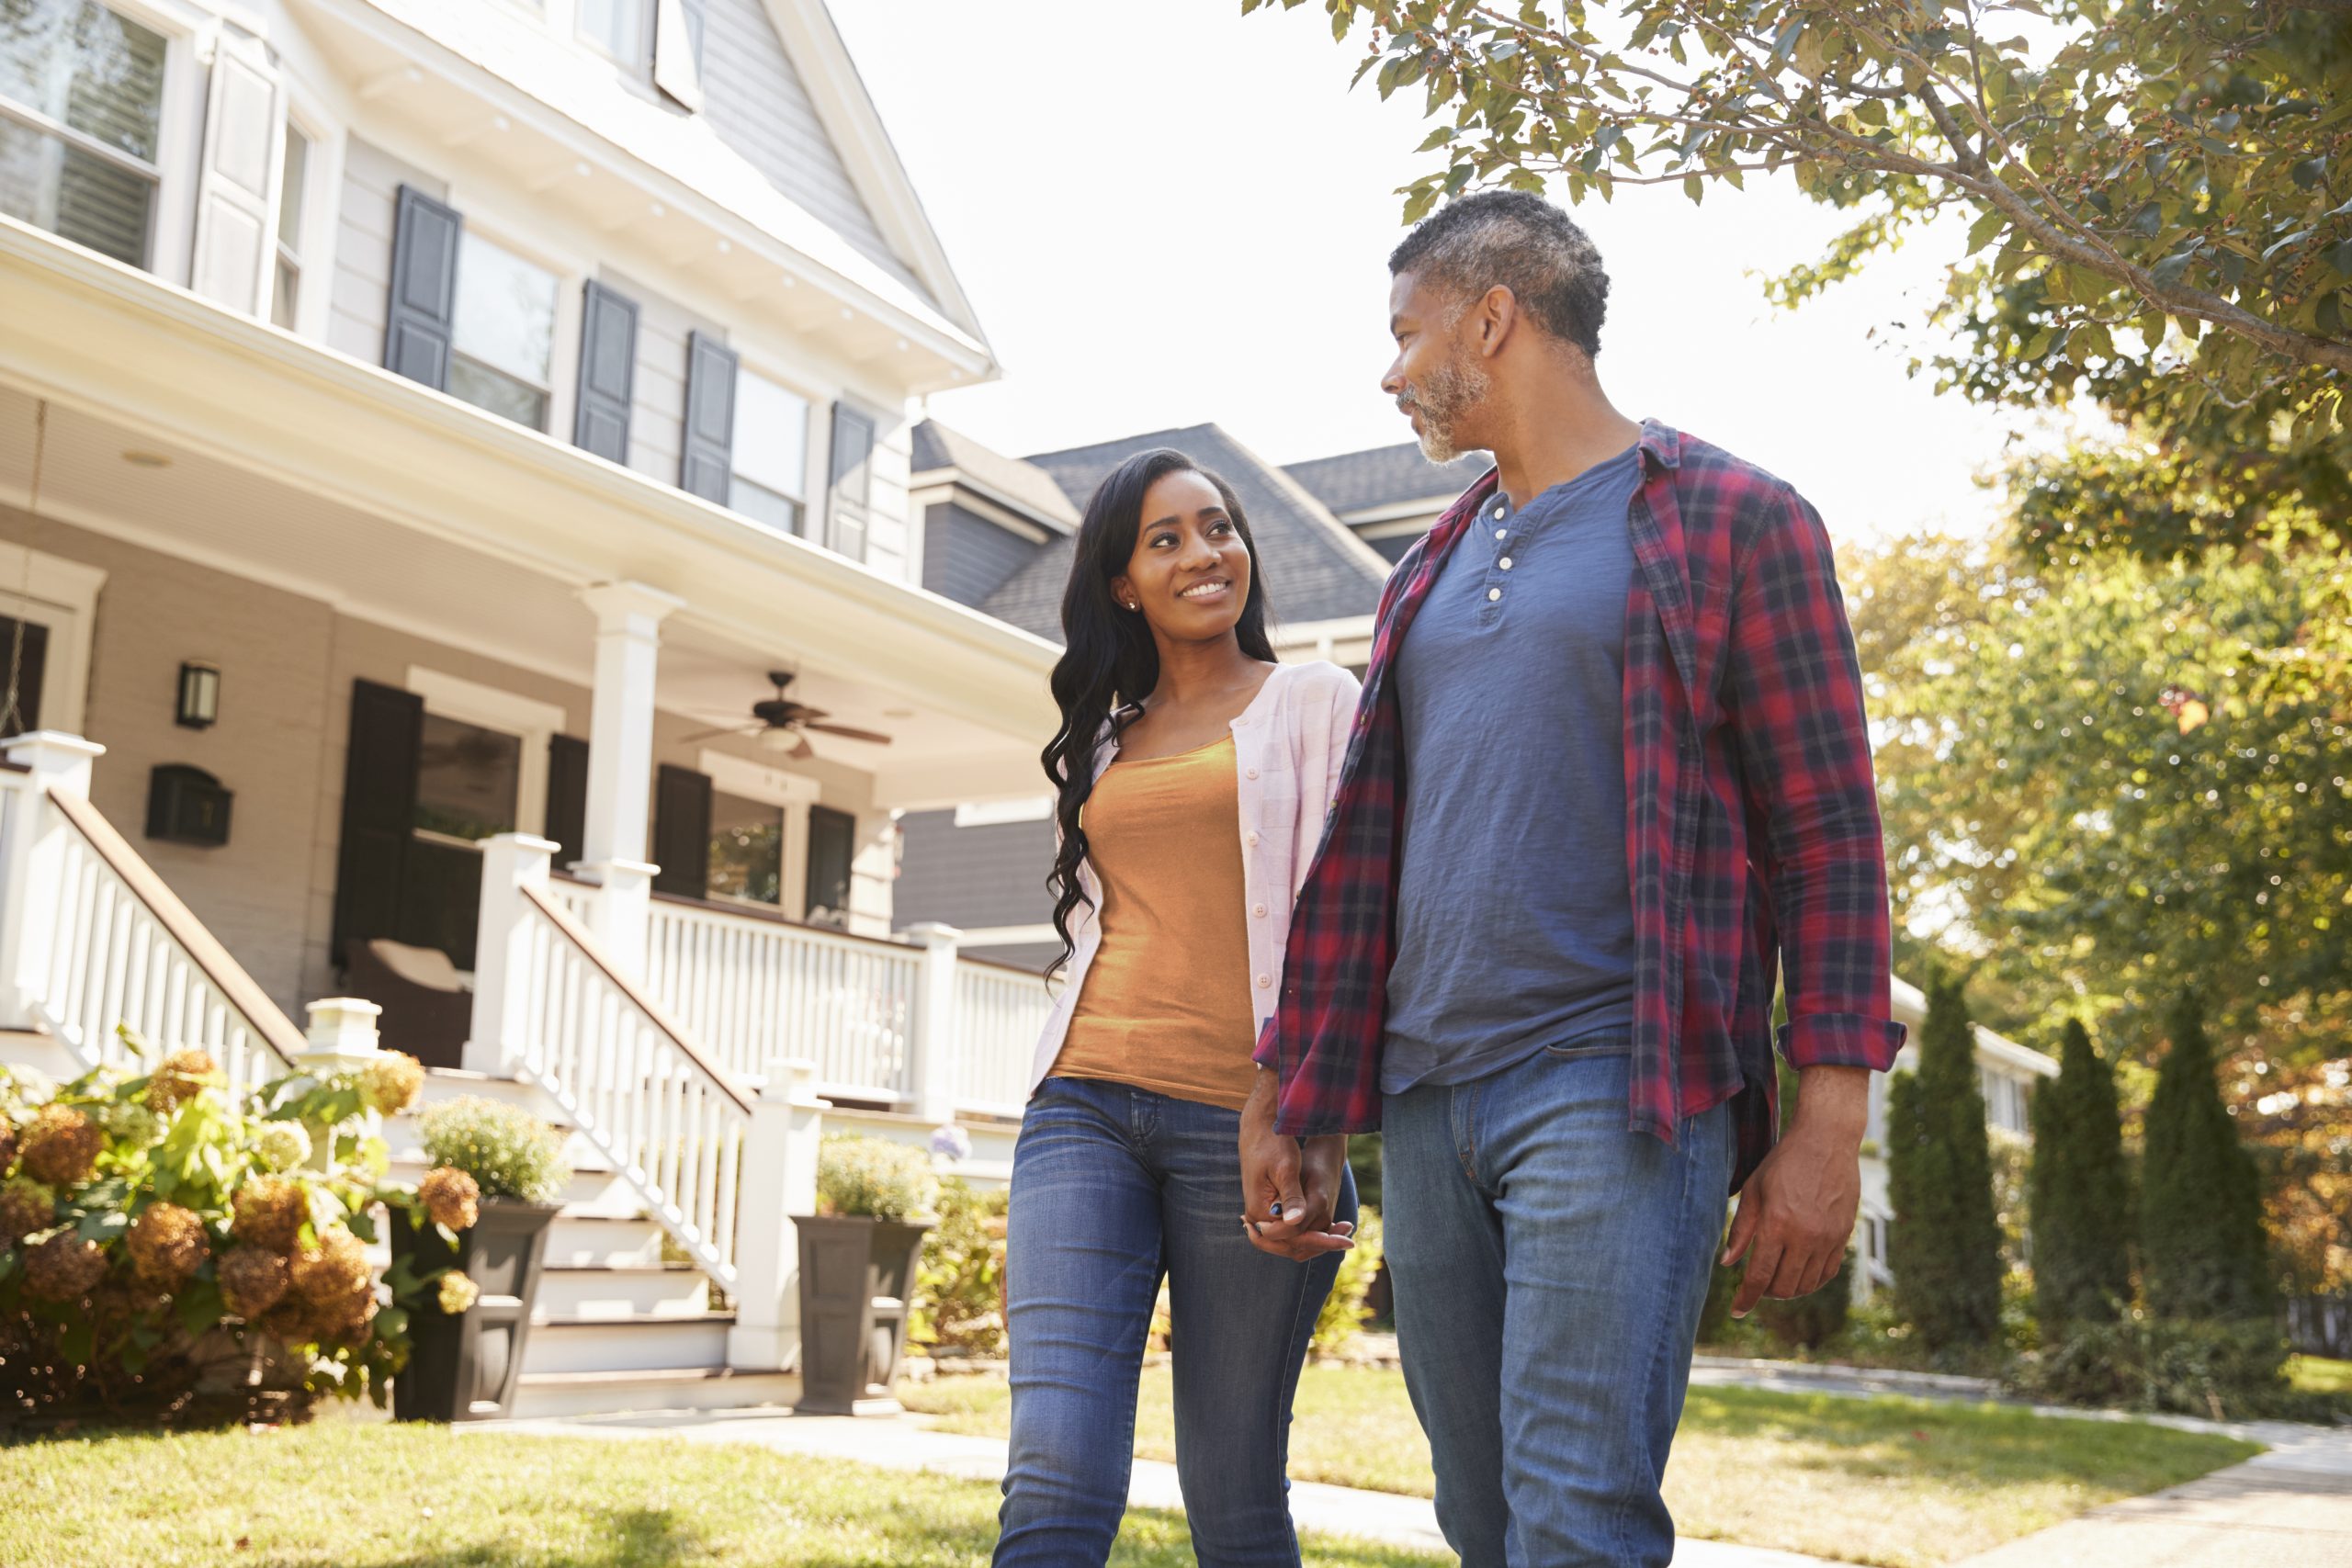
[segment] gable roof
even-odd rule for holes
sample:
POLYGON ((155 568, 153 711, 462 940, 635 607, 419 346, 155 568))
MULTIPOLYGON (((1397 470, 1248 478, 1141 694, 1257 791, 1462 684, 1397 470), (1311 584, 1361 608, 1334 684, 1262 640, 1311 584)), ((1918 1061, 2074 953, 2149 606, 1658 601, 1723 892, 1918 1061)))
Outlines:
MULTIPOLYGON (((1283 469, 1267 462, 1214 423, 1155 432, 1030 457, 1025 462, 1045 472, 1079 506, 1110 471, 1131 456, 1155 447, 1172 446, 1223 476, 1233 488, 1248 516, 1268 585, 1273 619, 1293 625, 1371 615, 1387 578, 1387 564, 1283 469)), ((983 611, 1045 637, 1059 640, 1059 604, 1074 545, 1064 538, 1046 547, 982 604, 983 611)))
POLYGON ((925 419, 912 429, 911 473, 915 479, 945 471, 989 499, 1009 505, 1065 533, 1075 529, 1080 518, 1076 507, 1050 476, 1035 465, 1003 456, 934 420, 925 419))
POLYGON ((1377 508, 1429 502, 1434 510, 1452 502, 1492 464, 1485 452, 1466 453, 1442 466, 1428 461, 1415 442, 1405 443, 1286 465, 1285 471, 1333 512, 1343 516, 1377 508))

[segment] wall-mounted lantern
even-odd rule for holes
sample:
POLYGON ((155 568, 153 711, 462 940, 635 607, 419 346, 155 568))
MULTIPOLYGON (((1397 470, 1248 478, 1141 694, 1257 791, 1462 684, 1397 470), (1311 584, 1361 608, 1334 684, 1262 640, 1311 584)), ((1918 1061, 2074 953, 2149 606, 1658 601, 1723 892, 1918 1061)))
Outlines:
POLYGON ((206 661, 184 661, 179 670, 176 723, 183 727, 199 729, 209 728, 217 720, 220 678, 219 668, 206 661))

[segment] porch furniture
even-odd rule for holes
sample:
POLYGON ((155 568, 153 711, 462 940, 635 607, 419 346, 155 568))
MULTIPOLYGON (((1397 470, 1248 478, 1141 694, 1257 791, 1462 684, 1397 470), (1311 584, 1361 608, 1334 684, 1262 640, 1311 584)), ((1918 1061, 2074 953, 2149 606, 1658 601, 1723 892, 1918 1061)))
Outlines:
POLYGON ((459 1067, 470 1025, 472 1005, 471 984, 443 952, 379 938, 350 943, 345 964, 347 988, 379 1004, 383 1010, 379 1027, 388 1047, 408 1053, 427 1067, 459 1067))

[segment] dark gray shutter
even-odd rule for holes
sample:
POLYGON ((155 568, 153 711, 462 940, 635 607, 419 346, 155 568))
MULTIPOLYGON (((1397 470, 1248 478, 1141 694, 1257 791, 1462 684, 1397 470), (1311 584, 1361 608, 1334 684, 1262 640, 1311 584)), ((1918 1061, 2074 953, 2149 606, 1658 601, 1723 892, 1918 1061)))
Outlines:
POLYGON ((876 438, 875 420, 846 404, 836 401, 832 410, 831 457, 831 519, 830 547, 839 553, 859 561, 865 559, 870 492, 870 462, 876 438))
POLYGON ((585 284, 579 383, 574 437, 575 446, 620 464, 627 464, 639 311, 637 302, 593 278, 585 284))
POLYGON ((337 964, 346 962, 349 943, 398 933, 407 853, 414 823, 424 711, 421 696, 359 679, 354 682, 343 803, 333 936, 333 958, 337 964))
POLYGON ((550 735, 544 836, 561 846, 552 861, 559 871, 582 859, 587 792, 589 744, 586 740, 565 735, 550 735))
POLYGON ((446 389, 452 347, 458 250, 463 220, 458 211, 405 184, 398 192, 384 365, 397 374, 438 389, 446 389))
POLYGON ((707 897, 709 850, 712 783, 709 777, 691 769, 662 763, 656 776, 653 854, 660 869, 652 883, 653 890, 697 898, 707 897))
POLYGON ((809 814, 806 910, 808 922, 845 930, 850 892, 854 845, 855 818, 850 814, 821 807, 811 807, 809 814))
POLYGON ((718 339, 696 330, 689 335, 685 414, 680 489, 722 505, 729 503, 731 474, 731 446, 738 355, 718 339))

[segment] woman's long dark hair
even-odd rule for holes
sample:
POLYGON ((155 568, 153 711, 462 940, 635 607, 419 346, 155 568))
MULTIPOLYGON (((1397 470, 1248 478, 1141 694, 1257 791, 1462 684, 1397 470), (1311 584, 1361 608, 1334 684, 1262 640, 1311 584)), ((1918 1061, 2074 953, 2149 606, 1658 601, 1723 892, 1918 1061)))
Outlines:
POLYGON ((1227 480, 1178 450, 1158 447, 1131 457, 1103 479, 1088 504, 1079 532, 1061 612, 1066 650, 1052 671, 1051 689, 1060 711, 1060 727, 1042 755, 1043 767, 1057 792, 1058 852, 1046 886, 1056 899, 1052 920, 1064 950, 1047 972, 1059 971, 1075 951, 1069 918, 1086 897, 1078 872, 1088 849, 1080 816, 1094 784, 1094 757, 1106 725, 1131 723, 1158 682, 1159 665, 1156 643, 1144 615, 1123 609, 1113 597, 1112 580, 1126 572, 1135 549, 1145 496, 1154 482, 1173 472, 1195 472, 1215 488, 1251 559, 1250 579, 1236 633, 1242 653, 1268 663, 1275 659, 1267 631, 1264 576, 1240 502, 1227 480))

